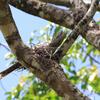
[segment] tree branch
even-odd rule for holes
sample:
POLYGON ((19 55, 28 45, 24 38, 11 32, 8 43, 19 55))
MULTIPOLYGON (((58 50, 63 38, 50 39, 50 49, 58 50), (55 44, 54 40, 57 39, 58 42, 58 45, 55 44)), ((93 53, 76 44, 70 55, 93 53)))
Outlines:
POLYGON ((1 72, 0 73, 0 79, 1 79, 9 74, 13 71, 19 68, 21 68, 21 64, 18 62, 17 62, 11 66, 7 69, 1 72))
POLYGON ((65 6, 70 7, 74 6, 73 1, 75 0, 71 1, 73 0, 40 0, 40 1, 48 3, 56 4, 57 5, 61 5, 65 6))
MULTIPOLYGON (((47 4, 39 1, 33 0, 20 0, 20 2, 17 0, 11 0, 10 3, 12 5, 30 14, 35 15, 48 20, 54 22, 58 24, 66 27, 72 29, 76 26, 77 22, 79 22, 82 18, 86 12, 86 10, 85 9, 89 8, 87 7, 88 8, 82 8, 84 9, 80 11, 80 10, 78 11, 77 9, 73 11, 74 12, 68 10, 67 12, 66 10, 55 7, 52 5, 47 4), (42 16, 38 15, 42 12, 42 16), (42 7, 38 6, 41 5, 42 5, 42 7), (49 8, 50 10, 50 11, 48 10, 49 8), (55 13, 52 12, 56 11, 55 12, 55 13), (52 7, 52 11, 51 9, 52 7), (57 16, 58 14, 58 18, 57 16), (35 4, 37 5, 34 5, 35 4)), ((100 29, 97 27, 100 27, 96 25, 96 26, 95 28, 95 24, 92 26, 94 26, 91 30, 91 26, 87 26, 87 32, 86 32, 83 34, 81 34, 90 44, 94 46, 99 50, 100 50, 100 45, 96 45, 98 44, 100 43, 100 41, 99 43, 100 38, 99 36, 98 38, 96 33, 100 33, 99 32, 100 29)), ((98 9, 98 6, 97 7, 98 9)))
POLYGON ((92 19, 96 11, 96 6, 99 4, 95 1, 97 0, 93 0, 93 1, 89 9, 86 14, 76 26, 72 32, 70 33, 69 37, 68 37, 60 48, 59 50, 58 48, 54 55, 54 58, 58 58, 59 55, 59 60, 63 57, 72 45, 80 33, 84 33, 87 32, 87 28, 85 27, 87 27, 89 23, 92 19))
POLYGON ((10 3, 10 4, 19 9, 21 9, 21 10, 33 15, 38 16, 42 18, 58 24, 62 23, 63 26, 66 26, 70 28, 70 27, 74 27, 74 19, 73 12, 69 10, 66 10, 56 7, 55 6, 44 2, 40 2, 39 0, 20 0, 20 3, 19 0, 11 0, 10 3), (54 12, 56 13, 53 13, 54 12), (58 15, 60 16, 57 16, 58 15))
MULTIPOLYGON (((97 11, 100 11, 100 3, 97 7, 97 11)), ((90 4, 86 4, 89 9, 90 4)))
POLYGON ((89 43, 95 47, 96 49, 100 50, 100 26, 94 23, 91 24, 94 26, 91 26, 93 27, 89 26, 88 31, 84 34, 85 33, 81 33, 82 37, 84 37, 88 43, 89 43))
POLYGON ((0 46, 4 47, 7 51, 10 51, 10 49, 5 45, 1 43, 0 42, 0 46))
POLYGON ((98 11, 100 11, 100 3, 97 8, 98 11))
MULTIPOLYGON (((65 6, 71 8, 75 8, 76 6, 77 5, 83 7, 84 5, 84 7, 88 6, 89 9, 90 5, 91 4, 86 4, 82 1, 84 0, 39 0, 47 3, 50 3, 58 5, 65 6)), ((100 3, 97 7, 97 11, 100 11, 100 3)))
POLYGON ((57 48, 57 46, 58 48, 66 37, 67 33, 60 31, 62 32, 59 32, 57 36, 51 40, 51 44, 50 42, 49 47, 51 47, 53 49, 53 53, 57 48))
POLYGON ((14 21, 12 17, 11 12, 6 2, 3 1, 5 0, 1 0, 0 3, 0 28, 3 33, 4 36, 13 53, 17 56, 18 61, 24 66, 25 66, 39 78, 52 88, 59 94, 57 95, 64 97, 65 99, 74 100, 91 100, 86 96, 85 96, 77 89, 72 85, 66 77, 63 70, 62 69, 60 65, 49 57, 47 52, 46 49, 45 51, 46 47, 42 46, 39 47, 34 49, 34 50, 30 48, 25 45, 24 45, 23 41, 22 41, 14 21))
POLYGON ((78 8, 85 6, 86 6, 84 2, 82 1, 84 0, 40 0, 40 1, 48 3, 56 4, 57 5, 66 6, 72 9, 75 8, 80 7, 78 8))

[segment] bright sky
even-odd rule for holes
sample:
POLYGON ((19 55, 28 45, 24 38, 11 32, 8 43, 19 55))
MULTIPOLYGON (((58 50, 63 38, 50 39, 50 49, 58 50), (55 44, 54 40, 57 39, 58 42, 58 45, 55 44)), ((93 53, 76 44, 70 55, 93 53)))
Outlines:
MULTIPOLYGON (((44 20, 37 17, 34 17, 28 14, 24 13, 21 11, 14 9, 16 8, 11 7, 12 9, 13 16, 14 18, 20 33, 22 37, 22 38, 27 45, 27 41, 28 42, 30 36, 32 35, 30 33, 35 30, 38 30, 47 25, 48 22, 44 20)), ((23 74, 27 74, 27 72, 25 71, 19 71, 21 72, 15 71, 17 72, 14 72, 10 74, 1 80, 0 81, 0 98, 1 98, 0 100, 6 100, 6 95, 4 93, 11 90, 12 88, 16 86, 18 82, 18 78, 23 74)), ((0 71, 1 71, 7 68, 9 64, 9 61, 5 61, 4 56, 6 52, 7 54, 7 52, 4 48, 0 48, 0 71)), ((0 34, 0 43, 2 43, 6 44, 6 43, 1 33, 0 34)), ((99 100, 100 98, 100 96, 95 95, 95 100, 99 100)), ((97 19, 100 19, 100 14, 98 14, 94 17, 97 19)))

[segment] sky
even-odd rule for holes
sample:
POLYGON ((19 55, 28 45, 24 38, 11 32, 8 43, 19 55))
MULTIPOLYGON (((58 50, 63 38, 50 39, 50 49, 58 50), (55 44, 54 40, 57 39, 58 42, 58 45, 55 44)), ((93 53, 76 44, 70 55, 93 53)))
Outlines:
MULTIPOLYGON (((13 14, 14 19, 18 28, 20 34, 22 38, 26 45, 27 43, 28 45, 28 41, 30 37, 32 32, 35 30, 40 30, 40 29, 48 24, 48 21, 41 19, 38 17, 33 16, 25 13, 21 11, 14 8, 15 7, 10 6, 13 14)), ((12 90, 12 88, 16 86, 18 83, 19 77, 22 75, 26 75, 27 73, 27 71, 15 71, 13 72, 7 76, 0 80, 0 98, 1 98, 0 100, 6 100, 6 97, 5 92, 12 90)), ((6 50, 2 47, 0 47, 0 72, 5 69, 9 67, 9 65, 8 67, 10 61, 4 59, 6 58, 4 58, 5 54, 9 51, 6 50)), ((2 43, 6 45, 7 45, 6 42, 3 37, 1 31, 0 33, 0 43, 2 43)), ((100 96, 96 95, 93 96, 93 98, 96 98, 92 100, 99 100, 100 98, 100 96)), ((100 15, 98 12, 95 17, 95 19, 100 19, 100 15)))

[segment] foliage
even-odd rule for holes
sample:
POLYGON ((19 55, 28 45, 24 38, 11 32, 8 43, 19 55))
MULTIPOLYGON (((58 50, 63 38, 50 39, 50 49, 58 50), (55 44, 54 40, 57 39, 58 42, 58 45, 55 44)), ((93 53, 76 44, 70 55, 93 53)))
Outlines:
POLYGON ((58 97, 56 93, 52 90, 50 89, 42 82, 35 77, 34 76, 33 74, 29 74, 28 76, 21 76, 20 81, 19 79, 19 84, 10 92, 5 93, 10 96, 7 97, 7 100, 13 100, 11 99, 18 100, 54 100, 58 99, 56 100, 61 100, 60 97, 58 97))
MULTIPOLYGON (((99 67, 98 67, 100 63, 98 60, 100 55, 100 51, 97 50, 92 46, 85 41, 82 37, 78 37, 77 41, 76 41, 67 53, 63 58, 60 63, 64 70, 66 74, 66 77, 74 84, 78 86, 80 84, 82 90, 88 90, 90 94, 90 92, 94 92, 98 94, 100 94, 100 80, 99 71, 99 67)), ((19 100, 61 100, 61 98, 57 96, 57 95, 53 90, 48 87, 42 82, 38 79, 32 74, 28 74, 27 76, 21 76, 19 83, 11 92, 8 92, 6 93, 8 97, 7 96, 7 100, 12 100, 10 99, 19 100)), ((30 46, 35 46, 41 43, 48 43, 52 39, 51 37, 55 38, 60 31, 69 31, 70 34, 70 30, 67 29, 63 27, 50 23, 48 25, 40 30, 40 32, 36 31, 32 32, 32 36, 30 37, 29 42, 30 46), (39 34, 36 34, 37 33, 39 34)), ((13 57, 10 53, 10 57, 8 54, 9 57, 6 56, 8 60, 8 58, 13 57)))

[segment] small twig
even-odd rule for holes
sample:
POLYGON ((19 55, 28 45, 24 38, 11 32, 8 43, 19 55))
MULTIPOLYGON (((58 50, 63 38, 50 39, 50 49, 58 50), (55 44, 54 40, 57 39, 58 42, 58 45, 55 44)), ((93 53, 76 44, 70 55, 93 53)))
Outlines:
POLYGON ((5 45, 1 43, 0 42, 0 46, 4 47, 7 51, 10 51, 10 49, 5 45))
MULTIPOLYGON (((84 61, 87 57, 87 56, 91 58, 89 59, 92 59, 95 63, 100 64, 100 62, 98 61, 90 55, 90 52, 86 52, 84 49, 84 51, 86 54, 85 58, 83 59, 84 61)), ((91 48, 93 49, 90 49, 91 52, 94 48, 91 48)))
POLYGON ((53 39, 49 45, 51 47, 58 47, 63 41, 67 34, 68 33, 62 31, 58 33, 57 37, 53 39))
POLYGON ((13 71, 21 67, 22 65, 18 62, 17 62, 11 66, 7 69, 1 72, 0 73, 0 79, 1 79, 12 72, 13 71))
POLYGON ((98 64, 100 64, 100 62, 98 61, 89 54, 87 54, 92 60, 98 64))

